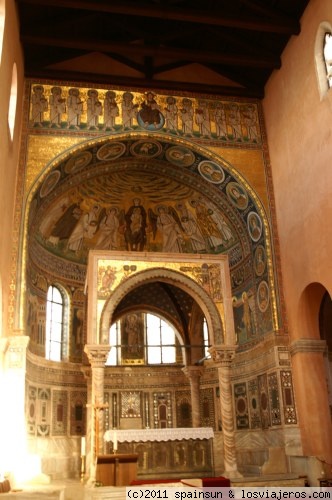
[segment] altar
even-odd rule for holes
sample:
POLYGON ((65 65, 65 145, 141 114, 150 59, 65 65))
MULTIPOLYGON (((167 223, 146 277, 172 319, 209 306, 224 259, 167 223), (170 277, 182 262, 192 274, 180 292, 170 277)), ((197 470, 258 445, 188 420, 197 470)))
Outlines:
POLYGON ((151 429, 131 429, 121 430, 115 429, 107 431, 104 436, 106 444, 106 453, 112 453, 115 449, 118 453, 129 454, 137 454, 137 474, 139 478, 160 477, 183 477, 210 477, 214 475, 213 452, 213 441, 214 433, 212 428, 205 427, 197 428, 173 428, 151 429))

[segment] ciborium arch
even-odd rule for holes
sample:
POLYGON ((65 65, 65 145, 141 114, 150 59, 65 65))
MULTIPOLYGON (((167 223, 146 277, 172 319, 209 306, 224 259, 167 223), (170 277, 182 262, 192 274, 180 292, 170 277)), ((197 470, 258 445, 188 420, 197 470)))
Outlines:
MULTIPOLYGON (((123 252, 91 250, 89 254, 85 290, 88 298, 87 323, 87 343, 84 348, 91 366, 91 386, 89 398, 91 407, 102 407, 104 402, 104 369, 109 352, 112 347, 109 343, 109 330, 112 323, 113 314, 117 306, 128 293, 144 284, 155 282, 169 283, 181 289, 191 296, 201 309, 206 319, 209 332, 210 353, 218 371, 220 394, 221 413, 223 421, 225 472, 233 476, 237 475, 237 468, 235 452, 232 399, 230 395, 231 388, 230 379, 230 365, 234 357, 237 346, 234 325, 230 276, 228 259, 227 255, 210 255, 200 254, 192 255, 140 252, 123 252)), ((90 466, 90 479, 93 480, 96 457, 101 451, 102 438, 96 436, 94 412, 88 412, 87 433, 87 461, 90 466)), ((98 425, 98 433, 103 434, 102 425, 98 425)))

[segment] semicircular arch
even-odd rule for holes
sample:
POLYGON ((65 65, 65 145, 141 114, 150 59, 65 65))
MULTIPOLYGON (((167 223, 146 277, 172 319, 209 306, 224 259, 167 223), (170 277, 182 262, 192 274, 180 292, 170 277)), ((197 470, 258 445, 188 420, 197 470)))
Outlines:
MULTIPOLYGON (((228 325, 224 325, 217 308, 214 302, 204 289, 187 276, 176 271, 159 267, 148 270, 141 271, 133 276, 127 278, 119 284, 105 304, 101 315, 100 324, 100 330, 98 334, 97 343, 108 344, 109 340, 109 329, 111 325, 113 313, 120 302, 127 294, 140 285, 155 281, 164 282, 169 283, 180 288, 190 295, 201 308, 206 318, 208 326, 211 344, 221 345, 225 342, 228 325)), ((230 332, 233 332, 233 326, 229 325, 230 332)))
MULTIPOLYGON (((86 262, 80 260, 81 256, 58 244, 57 238, 48 239, 48 224, 53 223, 52 215, 64 205, 72 202, 72 193, 77 203, 80 199, 89 200, 81 210, 87 214, 95 201, 94 195, 100 196, 100 211, 105 210, 110 200, 123 215, 127 209, 130 196, 143 196, 152 206, 151 212, 157 217, 156 209, 162 204, 168 206, 172 204, 172 215, 176 210, 175 202, 167 203, 165 199, 173 200, 172 195, 180 193, 176 186, 181 187, 182 207, 178 211, 178 220, 186 220, 186 214, 179 211, 187 204, 196 225, 200 225, 201 240, 197 243, 190 233, 189 222, 184 244, 176 251, 189 253, 228 254, 230 263, 232 286, 236 311, 240 311, 236 319, 242 326, 245 307, 251 310, 253 332, 244 337, 244 342, 254 335, 279 329, 279 310, 273 265, 273 245, 271 239, 270 222, 260 196, 241 173, 220 155, 184 138, 175 138, 166 134, 139 132, 131 132, 110 137, 104 136, 87 140, 66 150, 48 163, 29 188, 26 199, 24 232, 22 243, 27 240, 29 234, 30 245, 35 247, 29 255, 38 255, 38 262, 44 258, 48 271, 52 272, 52 260, 47 258, 53 251, 55 269, 68 274, 79 271, 83 277, 86 262), (166 188, 163 201, 159 202, 160 190, 157 185, 164 180, 166 188), (138 183, 145 177, 146 181, 140 192, 138 183), (127 194, 129 174, 134 176, 127 194), (155 182, 152 193, 151 178, 155 182), (45 234, 41 234, 41 227, 45 228, 45 234), (117 190, 109 191, 116 184, 117 190)), ((26 260, 23 265, 18 287, 23 304, 26 287, 26 260)), ((157 244, 151 237, 149 251, 172 251, 164 248, 160 229, 157 244)), ((90 247, 86 247, 85 259, 90 247)), ((150 227, 149 237, 154 233, 150 227)), ((182 224, 183 234, 186 227, 182 224)))

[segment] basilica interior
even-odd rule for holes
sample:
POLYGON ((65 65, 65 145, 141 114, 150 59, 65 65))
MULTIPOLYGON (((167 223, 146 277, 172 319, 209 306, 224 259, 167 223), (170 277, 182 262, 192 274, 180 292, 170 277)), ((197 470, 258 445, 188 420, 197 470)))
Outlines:
POLYGON ((332 320, 331 219, 332 8, 329 0, 238 0, 231 2, 186 0, 106 2, 26 0, 0 0, 1 41, 0 158, 2 219, 0 253, 0 395, 0 494, 10 489, 49 488, 50 498, 98 498, 90 491, 127 486, 132 481, 211 481, 220 477, 229 485, 332 485, 332 320), (70 484, 65 497, 51 485, 70 484))

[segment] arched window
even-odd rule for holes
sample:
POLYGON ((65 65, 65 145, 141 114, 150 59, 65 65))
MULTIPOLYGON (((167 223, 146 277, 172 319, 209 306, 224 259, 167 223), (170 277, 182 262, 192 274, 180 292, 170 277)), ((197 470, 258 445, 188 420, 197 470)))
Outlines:
POLYGON ((327 351, 324 357, 325 362, 326 366, 326 376, 328 388, 328 392, 330 409, 332 415, 332 301, 330 296, 328 292, 326 292, 323 297, 321 303, 319 314, 319 325, 320 335, 321 339, 326 341, 327 347, 327 351))
POLYGON ((322 22, 319 27, 317 32, 315 44, 315 55, 316 71, 318 80, 318 84, 321 98, 324 97, 332 86, 332 27, 330 23, 326 22, 322 22))
POLYGON ((327 80, 329 88, 332 87, 332 34, 331 32, 327 32, 326 34, 325 32, 324 42, 324 46, 323 51, 325 64, 326 68, 326 72, 327 80))
POLYGON ((8 115, 8 124, 10 133, 10 137, 12 141, 14 136, 15 120, 16 116, 17 98, 17 68, 16 63, 14 63, 12 73, 11 90, 9 102, 8 115))
POLYGON ((208 351, 209 346, 210 348, 209 339, 209 335, 207 323, 206 318, 204 318, 203 321, 203 333, 204 351, 204 355, 206 358, 210 358, 211 357, 209 352, 208 351))
POLYGON ((180 335, 170 324, 160 317, 149 313, 129 313, 111 326, 110 331, 110 344, 112 347, 106 365, 147 364, 153 365, 160 364, 174 364, 178 363, 183 364, 181 341, 180 335))
POLYGON ((46 328, 45 351, 45 356, 47 360, 60 361, 64 359, 66 350, 65 345, 66 338, 65 337, 65 299, 64 294, 59 287, 51 285, 48 289, 47 297, 46 316, 46 328))
POLYGON ((2 288, 2 284, 1 275, 0 278, 0 339, 2 336, 2 328, 3 310, 3 297, 2 288))

